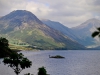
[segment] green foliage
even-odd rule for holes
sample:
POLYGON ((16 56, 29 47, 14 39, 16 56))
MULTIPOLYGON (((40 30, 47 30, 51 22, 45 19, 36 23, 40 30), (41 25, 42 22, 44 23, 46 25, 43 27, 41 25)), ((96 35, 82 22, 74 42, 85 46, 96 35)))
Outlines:
MULTIPOLYGON (((48 74, 47 73, 47 72, 45 68, 46 67, 41 67, 37 69, 39 70, 37 75, 50 75, 48 74)), ((35 74, 25 73, 27 74, 23 74, 26 75, 33 75, 35 74)))
POLYGON ((13 51, 18 50, 37 50, 33 48, 34 47, 28 46, 16 45, 11 45, 9 46, 13 51))
POLYGON ((42 67, 37 70, 39 70, 38 75, 48 75, 46 69, 43 67, 42 67))
POLYGON ((9 41, 5 38, 2 38, 1 36, 0 41, 0 58, 3 57, 9 56, 12 52, 9 47, 9 43, 8 45, 9 41))
POLYGON ((65 57, 58 55, 54 56, 50 56, 49 54, 49 58, 65 58, 65 57))
MULTIPOLYGON (((21 30, 13 32, 12 33, 7 36, 9 36, 15 39, 17 39, 12 42, 16 43, 14 44, 21 45, 22 42, 23 42, 30 45, 35 46, 37 46, 37 49, 45 49, 43 50, 47 49, 51 49, 50 50, 58 48, 64 48, 64 44, 59 42, 57 42, 52 38, 51 37, 44 34, 43 31, 40 30, 36 28, 35 29, 31 29, 21 30), (18 43, 18 41, 22 41, 21 42, 18 43)), ((8 38, 11 40, 13 39, 8 38)))
POLYGON ((28 74, 23 74, 26 75, 30 75, 30 73, 26 73, 28 74))
POLYGON ((9 56, 11 57, 8 57, 4 58, 3 62, 6 66, 7 63, 9 68, 10 66, 14 71, 16 74, 17 75, 24 69, 27 68, 29 68, 32 64, 33 63, 26 58, 25 59, 24 55, 21 53, 18 54, 14 53, 9 56))
POLYGON ((92 37, 95 37, 100 33, 96 31, 94 33, 93 31, 92 37))
POLYGON ((48 33, 48 34, 41 30, 37 28, 25 28, 27 29, 17 30, 19 31, 14 31, 6 35, 11 42, 10 43, 15 45, 19 45, 23 46, 22 43, 26 43, 24 44, 29 45, 33 47, 36 46, 37 48, 35 49, 44 50, 53 50, 60 49, 58 50, 65 49, 65 50, 68 49, 85 49, 85 47, 83 47, 83 46, 79 44, 74 41, 72 41, 69 39, 67 39, 64 35, 62 38, 62 34, 60 37, 60 35, 58 36, 57 34, 57 36, 53 34, 52 36, 52 33, 48 33))
POLYGON ((6 38, 2 38, 1 36, 0 41, 0 48, 3 48, 8 47, 8 40, 6 38))
POLYGON ((26 75, 33 75, 35 74, 26 73, 28 74, 23 74, 26 75))

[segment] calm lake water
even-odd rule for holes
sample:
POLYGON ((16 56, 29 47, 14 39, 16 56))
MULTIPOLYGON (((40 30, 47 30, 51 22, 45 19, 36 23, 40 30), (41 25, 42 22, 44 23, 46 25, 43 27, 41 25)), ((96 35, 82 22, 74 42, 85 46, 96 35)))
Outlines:
MULTIPOLYGON (((43 66, 46 67, 47 73, 51 75, 100 75, 100 51, 98 50, 89 50, 91 51, 87 50, 88 51, 84 50, 70 50, 66 51, 40 51, 36 52, 30 51, 22 51, 22 52, 25 56, 25 57, 29 58, 32 62, 33 63, 32 67, 24 70, 20 73, 20 75, 24 75, 26 73, 30 73, 36 75, 37 75, 38 69, 38 68, 43 66), (49 58, 49 55, 60 55, 65 57, 65 59, 59 59, 49 58)), ((11 68, 9 67, 8 69, 7 65, 5 66, 2 62, 0 65, 0 75, 15 75, 15 74, 11 68)), ((1 59, 0 59, 1 62, 3 60, 1 59)))

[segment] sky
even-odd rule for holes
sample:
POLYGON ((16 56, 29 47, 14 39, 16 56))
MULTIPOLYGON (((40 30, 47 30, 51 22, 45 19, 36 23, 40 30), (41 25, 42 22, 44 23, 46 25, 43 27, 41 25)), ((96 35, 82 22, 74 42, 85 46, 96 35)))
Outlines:
POLYGON ((3 16, 15 10, 26 10, 30 11, 40 19, 48 19, 50 20, 59 22, 66 26, 70 28, 73 27, 77 26, 89 19, 94 18, 100 19, 100 0, 0 0, 0 16, 3 16))

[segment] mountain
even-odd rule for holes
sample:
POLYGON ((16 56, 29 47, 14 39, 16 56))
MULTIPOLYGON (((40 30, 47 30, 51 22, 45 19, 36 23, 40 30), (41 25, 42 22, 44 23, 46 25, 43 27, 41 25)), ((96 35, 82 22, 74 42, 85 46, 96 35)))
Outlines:
POLYGON ((11 43, 15 44, 16 42, 17 44, 20 43, 20 44, 24 43, 37 48, 40 49, 46 49, 44 50, 51 49, 84 49, 86 48, 82 45, 81 45, 75 41, 71 40, 71 39, 64 35, 60 32, 48 26, 43 23, 32 13, 28 11, 24 10, 15 10, 17 11, 12 11, 12 12, 0 18, 0 32, 1 36, 7 37, 11 42, 11 43))
POLYGON ((58 22, 53 21, 45 19, 42 19, 41 21, 48 26, 55 29, 56 30, 60 31, 62 33, 67 36, 71 39, 75 41, 82 41, 77 37, 76 36, 73 31, 73 30, 69 28, 58 22))
POLYGON ((80 43, 86 46, 92 45, 96 45, 97 39, 92 38, 91 35, 96 29, 98 27, 100 27, 100 20, 93 18, 94 19, 90 19, 80 25, 76 27, 73 27, 72 30, 74 31, 74 35, 75 33, 77 37, 83 41, 80 43))

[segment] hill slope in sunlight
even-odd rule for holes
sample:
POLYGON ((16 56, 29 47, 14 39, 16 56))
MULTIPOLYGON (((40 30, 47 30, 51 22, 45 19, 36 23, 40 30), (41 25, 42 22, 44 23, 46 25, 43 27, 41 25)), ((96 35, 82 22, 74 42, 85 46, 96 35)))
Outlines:
POLYGON ((63 34, 61 32, 50 27, 41 22, 34 14, 28 11, 24 10, 17 10, 15 11, 14 11, 0 18, 0 35, 1 33, 0 37, 1 36, 7 37, 10 41, 12 41, 13 44, 17 42, 20 43, 18 42, 23 42, 32 46, 34 46, 38 48, 39 49, 84 49, 86 48, 75 41, 72 40, 63 34))

